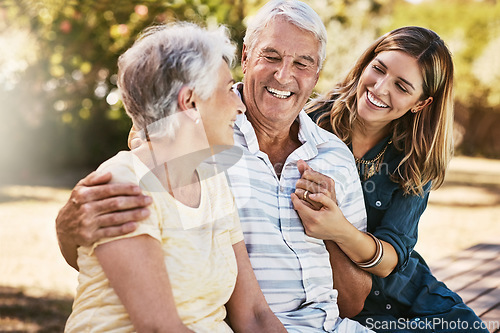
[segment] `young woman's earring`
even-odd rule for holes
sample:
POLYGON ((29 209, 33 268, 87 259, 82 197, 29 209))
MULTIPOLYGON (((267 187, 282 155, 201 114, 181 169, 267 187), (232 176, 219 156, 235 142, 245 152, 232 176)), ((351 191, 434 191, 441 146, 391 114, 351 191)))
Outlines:
POLYGON ((195 124, 199 124, 200 122, 200 118, 198 118, 195 120, 195 124))

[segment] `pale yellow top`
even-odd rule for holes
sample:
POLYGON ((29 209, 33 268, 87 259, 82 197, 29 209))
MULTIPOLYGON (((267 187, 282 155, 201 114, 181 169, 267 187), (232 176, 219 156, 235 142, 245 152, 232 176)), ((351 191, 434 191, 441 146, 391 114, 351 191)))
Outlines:
POLYGON ((232 194, 229 189, 224 173, 214 175, 205 169, 199 168, 198 173, 201 183, 201 200, 198 208, 191 208, 177 201, 162 188, 158 180, 136 156, 129 152, 121 152, 98 167, 100 171, 112 171, 114 182, 140 184, 145 194, 152 195, 151 216, 146 220, 141 222, 139 228, 133 233, 120 237, 103 240, 92 247, 82 247, 78 248, 79 282, 72 312, 66 324, 65 332, 133 332, 134 329, 126 311, 107 279, 93 251, 99 244, 121 238, 146 234, 159 240, 163 248, 165 261, 173 291, 177 309, 183 323, 196 332, 233 332, 224 321, 226 314, 224 305, 230 297, 235 285, 237 273, 236 261, 232 245, 243 240, 243 236, 232 194))

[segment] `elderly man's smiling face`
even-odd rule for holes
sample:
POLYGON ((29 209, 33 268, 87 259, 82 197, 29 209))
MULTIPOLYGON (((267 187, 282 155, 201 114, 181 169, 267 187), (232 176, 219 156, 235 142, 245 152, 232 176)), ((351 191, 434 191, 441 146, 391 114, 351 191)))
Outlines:
POLYGON ((242 65, 244 76, 244 86, 243 95, 249 118, 263 123, 286 124, 291 124, 305 104, 310 96, 319 76, 318 64, 320 43, 312 33, 303 30, 281 18, 275 18, 263 30, 251 52, 244 46, 242 61, 242 65))

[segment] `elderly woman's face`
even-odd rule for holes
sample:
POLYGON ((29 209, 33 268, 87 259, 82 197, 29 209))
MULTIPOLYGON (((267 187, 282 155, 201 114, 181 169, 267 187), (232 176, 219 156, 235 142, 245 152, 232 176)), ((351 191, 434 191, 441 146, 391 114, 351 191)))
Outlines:
POLYGON ((234 135, 234 124, 237 114, 244 112, 246 109, 239 96, 233 91, 232 87, 235 83, 228 66, 226 62, 222 61, 218 71, 218 77, 214 91, 208 99, 197 103, 197 109, 199 110, 208 141, 211 146, 216 145, 230 145, 234 144, 233 133, 234 135))

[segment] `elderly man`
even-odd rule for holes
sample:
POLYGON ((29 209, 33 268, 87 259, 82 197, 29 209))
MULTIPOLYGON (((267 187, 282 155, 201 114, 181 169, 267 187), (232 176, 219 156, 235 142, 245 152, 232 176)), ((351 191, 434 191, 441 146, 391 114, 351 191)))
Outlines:
MULTIPOLYGON (((243 150, 242 158, 226 170, 238 208, 245 240, 253 268, 261 288, 272 310, 290 332, 363 332, 368 330, 357 323, 340 317, 354 315, 362 309, 364 300, 370 289, 370 278, 350 261, 334 243, 307 236, 291 201, 292 192, 314 205, 301 190, 295 191, 295 184, 305 174, 317 174, 317 190, 334 196, 345 217, 356 227, 362 230, 366 229, 366 216, 361 189, 353 158, 348 149, 339 139, 316 126, 302 110, 316 83, 325 57, 326 30, 318 15, 308 5, 296 0, 274 0, 266 4, 249 23, 242 53, 243 84, 237 86, 247 110, 246 115, 240 115, 235 124, 235 144, 243 150)), ((56 222, 61 249, 67 261, 76 269, 76 247, 94 242, 102 237, 119 235, 135 229, 136 223, 147 215, 148 198, 140 195, 140 189, 133 186, 107 184, 111 176, 91 174, 77 184, 69 201, 60 212, 56 222)))

